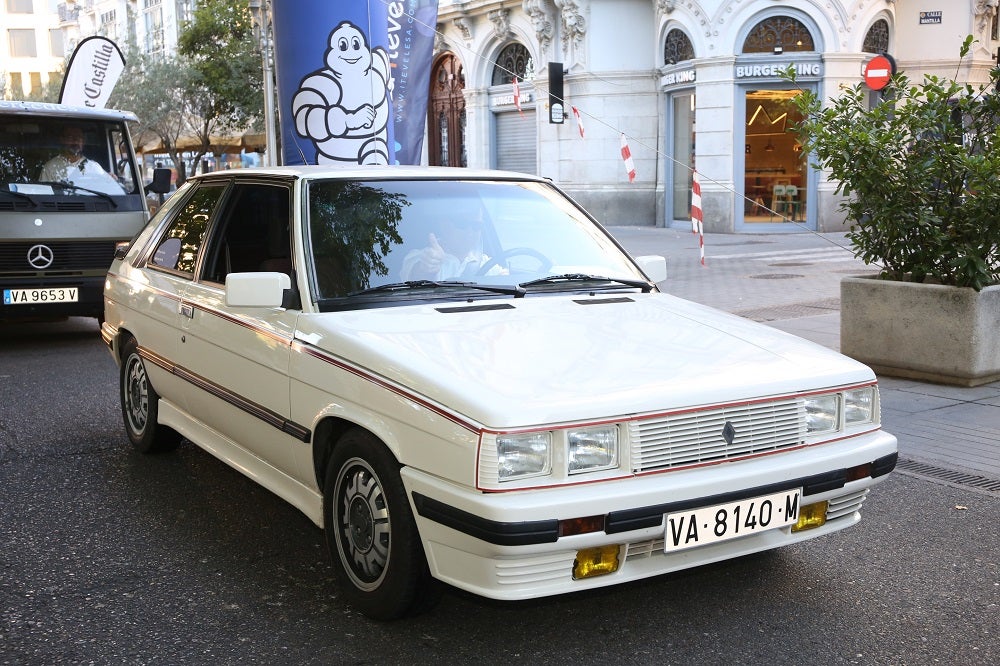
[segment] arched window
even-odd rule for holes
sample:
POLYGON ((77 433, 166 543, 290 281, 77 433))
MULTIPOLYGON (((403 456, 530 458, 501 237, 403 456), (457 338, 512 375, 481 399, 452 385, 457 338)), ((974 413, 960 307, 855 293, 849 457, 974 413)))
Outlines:
POLYGON ((757 24, 747 36, 742 49, 742 53, 773 53, 776 47, 780 47, 785 52, 815 51, 814 41, 807 27, 801 22, 794 18, 787 16, 774 16, 766 19, 757 24))
POLYGON ((510 84, 515 75, 519 80, 525 80, 533 69, 532 59, 526 47, 518 43, 513 43, 504 47, 498 55, 492 76, 492 85, 510 84))
POLYGON ((664 64, 669 65, 675 64, 687 60, 692 60, 695 56, 693 46, 690 40, 684 32, 678 29, 671 29, 667 34, 664 47, 664 64))
POLYGON ((880 54, 888 52, 889 46, 889 27, 888 22, 884 19, 880 19, 873 24, 868 31, 865 37, 863 45, 863 52, 880 54))

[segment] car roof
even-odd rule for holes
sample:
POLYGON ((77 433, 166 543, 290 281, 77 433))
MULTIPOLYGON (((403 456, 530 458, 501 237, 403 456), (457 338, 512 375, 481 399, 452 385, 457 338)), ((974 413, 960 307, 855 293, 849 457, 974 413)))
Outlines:
POLYGON ((0 101, 0 114, 5 114, 35 116, 54 116, 94 120, 116 120, 137 121, 137 117, 131 112, 118 110, 65 105, 52 103, 23 101, 0 101))
POLYGON ((221 171, 193 176, 191 180, 229 179, 235 177, 250 178, 255 177, 305 179, 387 180, 435 179, 446 180, 510 180, 543 182, 547 179, 529 174, 497 170, 461 168, 457 167, 417 166, 391 165, 387 166, 364 166, 296 165, 298 166, 255 167, 221 171))

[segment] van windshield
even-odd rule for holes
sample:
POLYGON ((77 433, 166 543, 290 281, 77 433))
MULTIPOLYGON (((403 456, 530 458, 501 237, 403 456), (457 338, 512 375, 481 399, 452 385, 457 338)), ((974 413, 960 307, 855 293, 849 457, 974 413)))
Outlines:
POLYGON ((38 118, 0 115, 0 190, 34 198, 47 195, 62 197, 113 197, 139 193, 139 184, 127 144, 124 124, 120 122, 57 117, 38 118))

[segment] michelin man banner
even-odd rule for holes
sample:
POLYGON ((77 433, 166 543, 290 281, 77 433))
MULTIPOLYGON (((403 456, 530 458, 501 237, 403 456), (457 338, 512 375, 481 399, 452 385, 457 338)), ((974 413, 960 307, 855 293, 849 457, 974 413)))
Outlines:
POLYGON ((283 164, 419 164, 421 154, 438 0, 272 0, 272 12, 283 164))

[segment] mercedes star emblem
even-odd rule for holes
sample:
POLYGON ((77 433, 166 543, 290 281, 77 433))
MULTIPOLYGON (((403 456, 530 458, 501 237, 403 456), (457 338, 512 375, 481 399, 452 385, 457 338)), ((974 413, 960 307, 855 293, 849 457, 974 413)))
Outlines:
POLYGON ((36 244, 29 249, 27 255, 27 261, 33 268, 41 270, 47 268, 53 263, 54 257, 54 253, 48 246, 41 244, 36 244))

